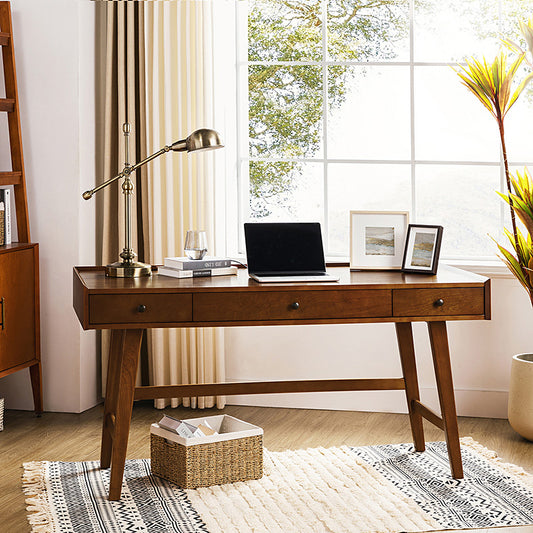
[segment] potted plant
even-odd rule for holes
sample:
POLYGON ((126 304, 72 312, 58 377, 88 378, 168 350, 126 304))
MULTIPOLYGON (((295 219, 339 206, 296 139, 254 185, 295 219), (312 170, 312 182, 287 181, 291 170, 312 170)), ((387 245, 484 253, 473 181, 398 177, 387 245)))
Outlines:
MULTIPOLYGON (((519 68, 525 60, 533 69, 533 62, 528 59, 527 52, 511 41, 504 41, 506 47, 518 55, 508 67, 506 53, 502 48, 492 63, 488 63, 484 57, 481 61, 474 58, 466 60, 466 66, 461 66, 457 72, 463 83, 493 115, 497 122, 500 138, 506 182, 506 193, 497 192, 508 205, 510 210, 512 230, 504 229, 505 234, 509 241, 510 248, 496 242, 501 258, 526 291, 533 306, 533 181, 529 171, 526 167, 523 173, 517 172, 514 176, 510 174, 505 139, 505 117, 533 76, 533 72, 512 87, 519 68), (524 230, 518 229, 516 217, 523 223, 524 230)), ((533 354, 520 354, 514 356, 512 361, 508 411, 509 421, 514 430, 529 440, 533 440, 533 354)), ((529 52, 533 57, 533 17, 526 23, 520 22, 521 32, 526 41, 529 52)))

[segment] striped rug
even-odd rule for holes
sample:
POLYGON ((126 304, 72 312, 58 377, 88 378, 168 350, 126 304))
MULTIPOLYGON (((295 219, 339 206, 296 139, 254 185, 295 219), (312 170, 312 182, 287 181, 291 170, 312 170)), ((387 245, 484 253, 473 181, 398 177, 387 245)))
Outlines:
POLYGON ((121 501, 109 502, 106 498, 110 471, 98 469, 98 462, 26 462, 23 483, 28 505, 28 519, 34 532, 73 533, 172 532, 189 533, 276 532, 280 533, 327 532, 337 533, 408 532, 495 527, 533 524, 533 477, 518 467, 501 462, 494 454, 468 438, 461 440, 465 478, 459 481, 450 477, 445 443, 429 443, 425 452, 414 452, 410 444, 310 449, 280 452, 265 451, 265 476, 259 480, 185 491, 150 474, 150 460, 130 460, 126 462, 125 479, 121 501))

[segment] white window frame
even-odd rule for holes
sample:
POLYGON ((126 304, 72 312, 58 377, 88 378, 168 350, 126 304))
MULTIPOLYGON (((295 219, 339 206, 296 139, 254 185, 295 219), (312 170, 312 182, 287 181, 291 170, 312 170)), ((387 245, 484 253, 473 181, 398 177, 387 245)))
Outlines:
MULTIPOLYGON (((422 62, 414 60, 414 1, 410 0, 409 15, 409 61, 350 62, 325 60, 321 61, 247 61, 247 24, 248 2, 244 0, 236 0, 234 15, 236 36, 235 41, 235 60, 236 76, 235 107, 237 127, 235 133, 236 158, 235 163, 236 178, 229 176, 231 184, 230 191, 227 197, 228 215, 226 224, 227 234, 227 250, 233 256, 243 256, 245 252, 244 247, 242 227, 249 217, 248 176, 249 161, 299 161, 323 164, 324 188, 324 247, 328 251, 328 164, 345 163, 351 164, 406 165, 410 167, 411 195, 411 222, 416 223, 417 202, 416 197, 416 168, 420 165, 487 166, 499 168, 501 190, 505 190, 505 176, 501 154, 499 161, 456 161, 422 160, 415 157, 415 69, 419 67, 442 67, 456 66, 455 62, 422 62), (328 89, 327 70, 331 65, 338 65, 355 67, 380 66, 409 67, 410 115, 410 158, 398 160, 376 159, 340 159, 328 158, 327 112, 328 100, 327 93, 328 89), (289 66, 293 65, 318 66, 322 68, 323 78, 323 157, 315 158, 264 158, 250 157, 248 142, 248 82, 248 65, 273 65, 275 64, 289 66), (235 202, 239 206, 235 210, 235 202)), ((452 264, 494 277, 507 277, 508 270, 495 256, 481 257, 472 257, 446 256, 440 258, 445 262, 452 264)), ((323 57, 327 57, 327 22, 322 29, 322 45, 323 57)), ((506 207, 502 201, 500 208, 500 225, 503 226, 506 207)), ((334 261, 347 261, 347 257, 328 254, 328 259, 334 261)), ((523 166, 532 162, 512 161, 512 166, 523 166)), ((322 0, 324 10, 327 0, 322 0)))

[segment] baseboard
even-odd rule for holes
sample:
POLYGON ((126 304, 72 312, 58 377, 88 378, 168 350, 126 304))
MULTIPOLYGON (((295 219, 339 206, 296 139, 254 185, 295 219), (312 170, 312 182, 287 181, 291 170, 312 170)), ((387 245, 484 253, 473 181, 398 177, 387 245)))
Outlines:
MULTIPOLYGON (((356 392, 334 392, 250 395, 227 396, 227 404, 268 407, 359 411, 374 412, 407 413, 405 395, 403 391, 360 391, 356 392)), ((464 389, 456 388, 455 393, 458 416, 493 418, 507 418, 507 410, 508 392, 500 390, 464 389)), ((433 388, 421 388, 421 395, 422 401, 436 412, 440 412, 437 391, 433 388)), ((228 378, 227 381, 239 381, 228 378)))

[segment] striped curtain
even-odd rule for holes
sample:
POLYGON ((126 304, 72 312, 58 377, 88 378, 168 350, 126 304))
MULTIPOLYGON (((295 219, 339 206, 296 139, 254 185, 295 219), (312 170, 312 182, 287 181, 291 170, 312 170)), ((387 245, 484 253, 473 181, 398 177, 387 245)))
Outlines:
MULTIPOLYGON (((177 0, 160 2, 142 2, 144 18, 146 101, 146 153, 153 153, 165 145, 186 137, 193 131, 201 127, 214 127, 213 42, 213 0, 177 0)), ((170 152, 147 165, 148 179, 142 183, 145 259, 152 264, 161 264, 165 256, 183 256, 185 232, 191 229, 206 230, 210 256, 217 253, 215 242, 215 152, 183 154, 170 152)), ((151 384, 158 385, 215 382, 223 382, 225 378, 224 355, 224 331, 220 328, 198 328, 194 329, 154 329, 148 332, 149 370, 151 384)), ((203 408, 224 406, 225 397, 201 397, 197 398, 176 398, 156 401, 156 408, 180 405, 203 408)))

